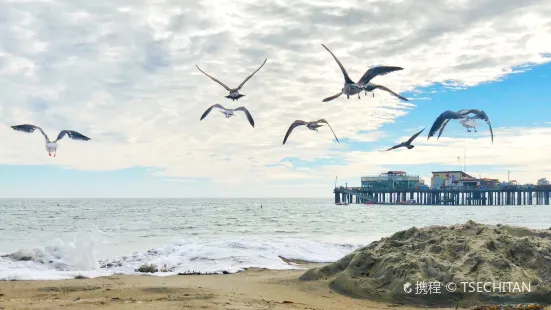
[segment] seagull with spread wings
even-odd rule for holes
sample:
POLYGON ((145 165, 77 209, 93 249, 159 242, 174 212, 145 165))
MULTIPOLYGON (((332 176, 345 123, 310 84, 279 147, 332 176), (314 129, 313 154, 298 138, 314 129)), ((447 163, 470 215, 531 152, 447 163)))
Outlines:
POLYGON ((415 147, 415 146, 411 144, 425 129, 424 127, 423 129, 412 136, 406 141, 392 147, 386 150, 387 151, 388 151, 402 147, 406 147, 409 149, 411 149, 415 147))
POLYGON ((228 109, 219 104, 214 104, 205 111, 201 117, 200 120, 202 120, 211 112, 213 108, 217 108, 221 110, 220 112, 224 114, 226 118, 229 118, 236 115, 233 113, 236 111, 241 111, 245 113, 248 120, 252 127, 254 127, 254 121, 249 111, 244 107, 240 107, 233 109, 228 109))
POLYGON ((71 130, 62 130, 58 135, 55 141, 52 142, 44 131, 39 127, 34 125, 28 124, 19 125, 11 126, 11 128, 17 131, 23 131, 21 132, 31 133, 37 129, 41 132, 45 139, 46 144, 45 147, 51 157, 53 152, 54 153, 53 157, 56 157, 57 150, 58 146, 57 142, 62 139, 65 135, 74 140, 88 141, 90 138, 81 134, 81 133, 71 130))
POLYGON ((397 94, 388 88, 384 86, 369 82, 375 77, 381 75, 385 75, 391 72, 402 70, 404 69, 402 67, 390 66, 379 66, 368 69, 357 83, 351 80, 345 68, 334 54, 323 44, 322 45, 334 58, 341 70, 344 77, 344 85, 340 92, 332 96, 326 98, 321 101, 325 102, 333 100, 344 94, 349 99, 351 95, 357 95, 360 100, 360 92, 364 90, 367 95, 367 92, 371 92, 376 89, 380 89, 388 92, 404 101, 410 101, 406 98, 397 94))
POLYGON ((292 123, 287 132, 285 136, 283 141, 283 145, 285 144, 289 136, 293 130, 295 128, 299 126, 304 125, 309 129, 311 130, 318 131, 318 128, 324 126, 318 123, 326 123, 333 133, 337 142, 339 142, 338 138, 329 124, 325 119, 321 119, 316 121, 308 122, 301 120, 296 120, 292 123))
POLYGON ((460 120, 460 124, 465 128, 467 129, 467 132, 471 132, 470 128, 473 128, 474 132, 477 132, 476 128, 477 124, 476 120, 472 119, 465 118, 460 120))
MULTIPOLYGON (((462 121, 462 123, 469 124, 469 127, 475 128, 476 124, 471 123, 476 119, 482 119, 488 124, 491 135, 491 139, 493 144, 493 132, 491 124, 489 119, 487 115, 483 110, 473 109, 463 109, 456 112, 448 110, 440 114, 433 124, 429 132, 427 140, 431 137, 439 130, 439 133, 437 139, 440 137, 449 121, 453 119, 457 119, 462 121), (474 114, 473 116, 469 116, 469 114, 474 114)), ((471 132, 470 131, 467 126, 467 131, 471 132)))
POLYGON ((213 77, 206 73, 202 70, 196 65, 196 66, 199 70, 200 71, 208 77, 219 84, 223 87, 228 91, 229 91, 229 95, 224 97, 232 100, 233 101, 238 100, 245 95, 239 93, 239 91, 245 84, 248 80, 252 78, 254 74, 260 70, 263 67, 267 60, 267 57, 260 67, 251 74, 236 88, 230 88, 226 85, 217 79, 213 77))

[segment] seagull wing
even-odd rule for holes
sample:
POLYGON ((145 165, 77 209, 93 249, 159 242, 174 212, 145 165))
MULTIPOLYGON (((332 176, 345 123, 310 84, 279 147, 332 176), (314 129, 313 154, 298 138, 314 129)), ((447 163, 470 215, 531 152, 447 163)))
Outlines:
POLYGON ((215 104, 213 105, 206 110, 201 117, 200 120, 202 120, 210 113, 213 108, 219 108, 225 110, 225 109, 222 105, 218 104, 215 104))
POLYGON ((256 70, 250 75, 239 85, 237 89, 240 90, 249 79, 253 77, 253 75, 257 72, 263 67, 267 60, 267 57, 260 67, 256 70))
POLYGON ((200 71, 208 77, 222 86, 226 89, 226 90, 231 91, 229 87, 217 79, 209 75, 202 70, 196 65, 196 66, 198 69, 200 71))
POLYGON ((483 111, 474 109, 472 109, 470 113, 474 113, 475 115, 469 118, 474 119, 478 119, 485 120, 485 122, 488 118, 487 114, 483 111))
POLYGON ((424 128, 420 131, 415 134, 407 140, 406 144, 410 144, 423 132, 426 128, 426 127, 424 128))
POLYGON ((285 144, 289 136, 295 127, 296 128, 297 126, 306 125, 307 123, 307 122, 300 120, 295 120, 290 126, 285 136, 283 141, 283 145, 285 144))
POLYGON ((327 102, 337 98, 342 95, 342 91, 340 92, 339 93, 332 96, 326 98, 321 101, 323 102, 327 102))
POLYGON ((62 130, 58 135, 54 143, 60 140, 66 135, 70 138, 74 140, 86 141, 91 140, 90 138, 78 132, 70 130, 62 130))
POLYGON ((321 123, 319 122, 327 124, 329 128, 330 128, 333 133, 335 137, 336 141, 340 143, 335 133, 329 123, 324 119, 321 119, 316 122, 317 123, 321 123))
POLYGON ((388 92, 402 100, 407 101, 409 101, 410 100, 394 92, 388 88, 384 86, 380 85, 375 85, 375 88, 377 88, 388 92))
POLYGON ((19 125, 11 126, 11 128, 17 131, 20 131, 30 133, 34 132, 35 129, 37 129, 41 132, 45 139, 46 144, 47 143, 51 142, 50 141, 46 133, 39 127, 34 125, 28 124, 21 124, 23 125, 19 125))
POLYGON ((401 143, 399 144, 389 148, 386 150, 384 151, 388 151, 399 148, 404 146, 404 143, 401 143))
POLYGON ((439 139, 448 123, 449 123, 450 119, 446 119, 442 124, 441 126, 438 134, 437 139, 439 139))
POLYGON ((462 116, 466 116, 471 113, 476 113, 479 111, 475 109, 463 109, 461 110, 460 110, 456 112, 457 114, 462 116))
POLYGON ((241 107, 235 108, 234 111, 243 111, 246 115, 249 122, 254 129, 254 121, 252 116, 248 110, 244 107, 243 106, 241 107))
POLYGON ((323 44, 321 44, 333 57, 339 66, 342 72, 344 77, 345 83, 349 83, 353 84, 354 83, 350 78, 345 68, 344 67, 335 55, 323 44))
POLYGON ((445 122, 447 125, 447 120, 453 119, 457 119, 462 118, 462 116, 452 111, 448 110, 440 114, 434 122, 430 130, 428 135, 428 139, 434 135, 438 129, 441 129, 440 135, 441 134, 443 130, 443 125, 445 128, 445 122))
POLYGON ((493 143, 493 132, 491 124, 489 119, 487 115, 484 111, 480 110, 473 118, 480 119, 484 120, 488 125, 490 130, 492 143, 493 143))
POLYGON ((390 66, 376 66, 378 67, 374 67, 367 70, 357 83, 357 84, 362 85, 369 82, 371 80, 375 77, 379 75, 385 75, 391 72, 398 71, 404 69, 402 67, 390 66))

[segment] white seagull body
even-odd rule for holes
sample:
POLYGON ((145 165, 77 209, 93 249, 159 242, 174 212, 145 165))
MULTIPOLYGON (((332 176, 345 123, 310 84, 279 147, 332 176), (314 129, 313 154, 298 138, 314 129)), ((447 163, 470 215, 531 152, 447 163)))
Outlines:
POLYGON ((441 113, 438 117, 434 122, 429 132, 427 139, 435 135, 438 130, 437 140, 440 137, 449 121, 453 119, 459 120, 462 126, 466 128, 468 132, 470 132, 469 128, 475 128, 476 124, 475 119, 480 119, 485 121, 489 127, 491 138, 493 144, 493 132, 491 124, 489 119, 487 115, 483 110, 473 109, 463 109, 456 112, 448 110, 441 113), (473 116, 469 116, 469 114, 474 114, 473 116))
POLYGON ((267 60, 267 58, 266 58, 260 67, 251 74, 236 88, 230 88, 226 85, 217 79, 211 76, 202 70, 196 65, 199 71, 200 71, 205 75, 226 89, 229 93, 229 95, 224 97, 232 100, 233 101, 238 100, 245 95, 239 93, 239 90, 244 86, 247 81, 253 77, 255 73, 256 73, 263 67, 267 60))
POLYGON ((325 119, 321 119, 316 121, 308 122, 301 120, 295 120, 290 126, 287 131, 283 141, 283 145, 285 144, 289 136, 293 130, 295 128, 299 126, 304 125, 309 129, 314 131, 318 131, 318 128, 324 126, 319 124, 320 123, 326 123, 333 133, 335 138, 338 143, 339 141, 331 126, 329 124, 325 119))
POLYGON ((41 132, 45 139, 45 147, 50 157, 54 152, 54 158, 56 155, 58 146, 57 142, 62 139, 65 135, 74 140, 88 141, 90 138, 81 134, 81 133, 71 130, 64 130, 60 131, 55 141, 51 141, 45 132, 39 127, 34 125, 28 124, 24 124, 20 125, 11 126, 12 129, 19 131, 30 133, 37 129, 41 132))
POLYGON ((465 128, 467 128, 467 131, 470 132, 472 132, 468 129, 473 128, 475 132, 477 132, 476 127, 477 125, 476 120, 468 118, 466 118, 460 120, 460 124, 465 128))
POLYGON ((205 111, 201 117, 200 120, 202 120, 211 112, 213 108, 217 108, 221 110, 220 112, 224 113, 225 118, 229 118, 236 115, 233 113, 236 111, 241 111, 245 113, 249 122, 253 128, 254 126, 254 120, 252 116, 248 110, 244 107, 240 107, 233 109, 227 109, 221 105, 219 104, 214 104, 205 111))
POLYGON ((376 89, 384 90, 404 101, 410 101, 406 98, 397 94, 385 86, 376 84, 369 82, 375 77, 381 75, 385 75, 391 72, 402 70, 404 68, 393 66, 379 66, 368 69, 357 83, 350 78, 345 68, 334 54, 323 44, 322 45, 332 56, 337 63, 341 70, 344 78, 344 85, 340 92, 332 96, 326 98, 321 101, 326 102, 337 98, 343 94, 347 96, 348 100, 352 96, 357 94, 359 100, 361 91, 367 92, 371 92, 376 89))

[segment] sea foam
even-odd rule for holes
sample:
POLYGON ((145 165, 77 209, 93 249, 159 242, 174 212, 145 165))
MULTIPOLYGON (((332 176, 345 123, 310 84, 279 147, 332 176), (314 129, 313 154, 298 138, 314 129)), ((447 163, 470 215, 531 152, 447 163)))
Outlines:
POLYGON ((289 238, 238 237, 214 238, 203 239, 199 238, 189 238, 177 240, 156 248, 143 251, 136 251, 127 255, 98 260, 96 256, 94 238, 88 233, 79 233, 72 242, 57 241, 52 245, 21 250, 0 257, 0 280, 45 280, 68 279, 79 277, 96 277, 117 274, 140 274, 135 270, 144 264, 154 264, 160 269, 165 267, 169 272, 158 272, 151 275, 166 276, 181 273, 235 273, 251 267, 280 270, 301 269, 300 265, 285 262, 282 257, 289 260, 300 260, 310 262, 334 262, 360 245, 340 244, 289 238))

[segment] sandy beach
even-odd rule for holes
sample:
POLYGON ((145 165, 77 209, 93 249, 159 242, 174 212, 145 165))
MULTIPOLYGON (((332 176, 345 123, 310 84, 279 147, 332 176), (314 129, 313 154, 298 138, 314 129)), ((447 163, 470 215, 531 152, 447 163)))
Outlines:
POLYGON ((306 282, 297 280, 305 270, 280 271, 261 269, 250 269, 241 273, 222 275, 196 275, 161 277, 144 275, 140 276, 114 276, 97 278, 48 281, 12 281, 0 282, 0 310, 15 309, 135 309, 289 309, 384 309, 388 308, 413 309, 409 307, 404 307, 351 298, 331 291, 326 281, 316 281, 306 282))

